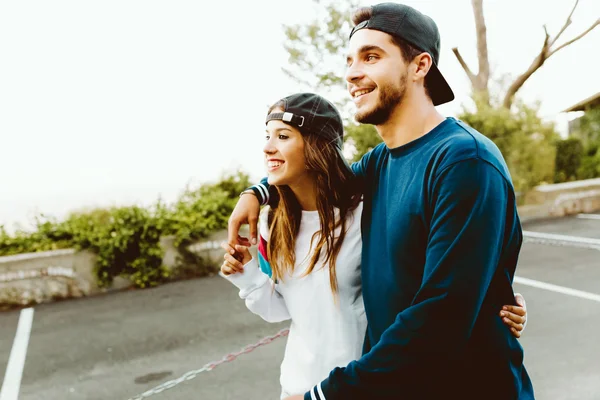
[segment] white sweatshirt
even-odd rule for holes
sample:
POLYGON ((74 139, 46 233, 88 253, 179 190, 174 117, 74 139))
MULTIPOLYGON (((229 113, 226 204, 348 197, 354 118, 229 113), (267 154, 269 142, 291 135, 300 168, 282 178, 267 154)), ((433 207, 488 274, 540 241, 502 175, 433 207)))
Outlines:
MULTIPOLYGON (((313 234, 320 230, 318 211, 303 211, 299 232, 296 242, 296 263, 293 275, 284 277, 277 285, 260 269, 256 258, 245 265, 243 273, 226 276, 222 275, 240 289, 239 294, 251 311, 269 322, 278 322, 291 319, 290 331, 281 370, 280 381, 282 388, 282 398, 290 395, 303 394, 329 375, 330 371, 337 366, 344 367, 351 361, 360 358, 367 324, 362 297, 360 267, 362 243, 360 230, 362 207, 362 203, 349 215, 346 227, 347 233, 337 258, 336 269, 338 288, 338 302, 336 303, 329 283, 329 268, 318 262, 311 274, 301 277, 309 265, 312 254, 310 244, 313 234)), ((267 240, 269 236, 266 212, 261 215, 259 225, 262 239, 267 240)))

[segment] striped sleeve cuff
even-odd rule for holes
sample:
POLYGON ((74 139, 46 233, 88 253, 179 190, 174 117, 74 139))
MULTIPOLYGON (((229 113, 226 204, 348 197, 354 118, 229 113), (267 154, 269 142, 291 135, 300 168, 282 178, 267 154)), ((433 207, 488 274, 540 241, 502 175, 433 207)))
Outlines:
POLYGON ((254 185, 249 188, 249 189, 253 191, 258 199, 260 204, 264 205, 268 204, 269 200, 269 192, 267 188, 264 184, 260 184, 254 185))
POLYGON ((304 398, 304 400, 326 400, 326 398, 324 392, 322 388, 323 384, 326 384, 327 379, 319 384, 318 384, 312 388, 309 392, 305 393, 304 398))

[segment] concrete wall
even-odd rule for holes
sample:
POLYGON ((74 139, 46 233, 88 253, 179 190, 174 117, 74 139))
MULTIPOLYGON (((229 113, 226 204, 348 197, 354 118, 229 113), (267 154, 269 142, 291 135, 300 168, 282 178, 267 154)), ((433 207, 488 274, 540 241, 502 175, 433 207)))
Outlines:
MULTIPOLYGON (((45 302, 57 299, 87 296, 131 287, 131 282, 125 278, 117 277, 110 288, 99 288, 96 284, 94 272, 97 257, 94 253, 87 251, 76 251, 71 249, 31 253, 0 257, 0 308, 10 306, 45 302)), ((218 244, 227 237, 227 231, 221 231, 210 236, 207 240, 192 246, 191 250, 201 255, 209 262, 219 266, 222 261, 223 251, 218 244)), ((163 264, 170 268, 174 267, 177 263, 178 252, 174 245, 174 237, 162 237, 160 243, 164 251, 163 264)))
POLYGON ((600 178, 556 184, 541 185, 528 192, 525 196, 524 205, 519 208, 519 213, 523 221, 542 218, 559 217, 581 213, 591 213, 600 210, 600 178))
POLYGON ((21 305, 44 302, 56 299, 78 297, 97 294, 109 290, 120 289, 130 286, 129 280, 117 278, 110 289, 101 289, 96 285, 93 272, 97 257, 94 253, 87 251, 78 252, 71 249, 44 252, 20 254, 12 256, 0 257, 0 306, 21 305))

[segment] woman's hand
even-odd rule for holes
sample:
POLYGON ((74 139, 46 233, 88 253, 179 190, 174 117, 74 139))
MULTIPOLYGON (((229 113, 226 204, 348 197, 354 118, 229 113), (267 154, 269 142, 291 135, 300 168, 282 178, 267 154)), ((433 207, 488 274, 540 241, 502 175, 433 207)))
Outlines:
POLYGON ((233 246, 227 243, 223 242, 221 246, 226 252, 224 255, 224 261, 221 267, 221 271, 225 276, 229 275, 243 272, 243 266, 252 260, 252 256, 249 251, 248 247, 240 245, 235 245, 233 246))
POLYGON ((527 315, 525 299, 521 294, 517 293, 515 296, 515 301, 519 306, 505 305, 500 313, 503 323, 509 327, 510 327, 511 332, 515 337, 520 338, 522 332, 526 321, 526 313, 527 315))

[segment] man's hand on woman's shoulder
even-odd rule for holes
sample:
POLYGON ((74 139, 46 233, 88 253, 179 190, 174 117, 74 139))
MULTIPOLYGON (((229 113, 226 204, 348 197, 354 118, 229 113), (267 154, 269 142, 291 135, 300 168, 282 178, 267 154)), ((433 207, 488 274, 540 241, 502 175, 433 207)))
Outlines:
POLYGON ((260 209, 260 204, 256 196, 251 193, 242 194, 228 221, 228 243, 234 243, 246 246, 255 245, 257 244, 257 225, 260 209), (241 225, 249 224, 250 238, 247 238, 239 236, 239 232, 241 225))

